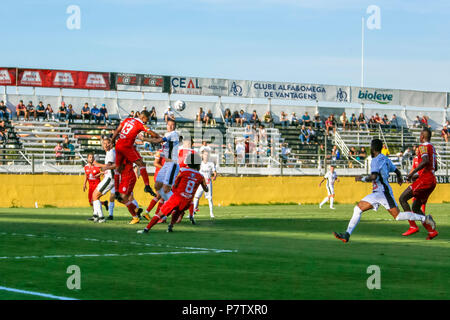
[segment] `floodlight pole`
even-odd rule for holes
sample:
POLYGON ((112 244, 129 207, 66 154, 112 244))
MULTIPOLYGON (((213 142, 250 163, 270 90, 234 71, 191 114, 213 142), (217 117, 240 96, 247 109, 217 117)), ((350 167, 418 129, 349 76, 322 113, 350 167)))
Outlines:
POLYGON ((362 33, 361 34, 361 87, 364 87, 364 38, 365 20, 363 16, 362 18, 362 22, 361 29, 362 33))

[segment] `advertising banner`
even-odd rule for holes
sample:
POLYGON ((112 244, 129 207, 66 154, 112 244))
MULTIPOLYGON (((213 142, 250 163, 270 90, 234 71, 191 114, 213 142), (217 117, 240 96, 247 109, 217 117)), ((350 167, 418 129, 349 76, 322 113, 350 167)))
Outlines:
POLYGON ((58 70, 34 69, 18 69, 17 86, 47 87, 81 89, 106 90, 110 90, 109 73, 91 72, 80 71, 58 70))
POLYGON ((228 96, 239 97, 243 97, 245 98, 250 96, 251 81, 241 80, 228 80, 228 90, 227 94, 228 96))
POLYGON ((190 77, 171 77, 170 79, 170 83, 171 93, 178 94, 184 94, 201 95, 202 93, 202 89, 200 83, 200 78, 190 77))
POLYGON ((15 86, 16 84, 16 68, 0 68, 0 85, 3 86, 15 86))
POLYGON ((143 74, 117 73, 115 76, 116 90, 127 91, 150 92, 160 93, 163 92, 164 86, 164 78, 163 76, 143 74))
POLYGON ((203 78, 199 78, 199 82, 201 89, 201 95, 216 96, 224 96, 228 95, 228 80, 222 79, 203 78))
POLYGON ((375 104, 388 105, 400 105, 400 101, 399 96, 400 95, 399 90, 395 89, 386 89, 370 88, 352 87, 352 94, 351 102, 354 103, 375 104))

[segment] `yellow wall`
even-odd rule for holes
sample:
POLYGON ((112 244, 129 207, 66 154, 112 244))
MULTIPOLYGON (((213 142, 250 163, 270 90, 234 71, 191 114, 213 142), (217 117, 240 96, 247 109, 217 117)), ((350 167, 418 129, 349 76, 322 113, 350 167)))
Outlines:
MULTIPOLYGON (((219 177, 214 184, 214 199, 215 205, 222 205, 249 203, 287 203, 292 202, 305 204, 310 203, 318 203, 327 195, 324 185, 319 189, 320 177, 219 177)), ((88 205, 87 192, 83 193, 82 188, 85 176, 57 175, 0 175, 0 207, 9 207, 13 206, 26 207, 34 207, 36 200, 41 208, 45 204, 61 207, 84 207, 88 205)), ((354 203, 371 192, 371 185, 366 183, 356 183, 352 177, 341 177, 340 182, 335 184, 336 200, 340 203, 354 203)), ((430 198, 430 203, 439 203, 450 200, 450 184, 439 184, 430 198)), ((147 205, 150 199, 149 195, 143 192, 143 181, 139 179, 135 191, 135 197, 141 205, 147 205)), ((393 187, 394 194, 397 200, 406 186, 399 187, 396 183, 393 187)), ((202 199, 201 204, 205 204, 206 200, 202 199)))

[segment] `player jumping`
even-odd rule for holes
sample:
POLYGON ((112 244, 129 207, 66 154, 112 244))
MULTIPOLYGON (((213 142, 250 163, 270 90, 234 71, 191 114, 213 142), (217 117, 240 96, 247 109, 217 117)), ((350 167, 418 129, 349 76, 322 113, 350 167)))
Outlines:
MULTIPOLYGON (((424 207, 426 204, 429 197, 434 190, 437 184, 435 174, 437 167, 436 151, 430 141, 432 134, 429 128, 425 128, 421 131, 420 138, 421 145, 417 149, 418 165, 410 172, 406 178, 407 181, 414 181, 402 194, 399 199, 402 208, 406 211, 410 211, 411 208, 408 202, 409 199, 414 198, 412 206, 412 211, 422 216, 425 216, 424 207)), ((430 224, 422 222, 422 223, 428 232, 427 240, 431 240, 437 236, 438 232, 435 228, 435 223, 430 224)), ((413 234, 419 231, 418 227, 414 221, 410 221, 410 227, 408 231, 403 234, 405 236, 413 234)))
POLYGON ((173 225, 178 219, 181 213, 189 208, 195 193, 200 185, 207 192, 208 190, 204 178, 199 171, 201 159, 199 155, 192 153, 186 161, 189 168, 183 168, 180 170, 180 174, 177 178, 173 186, 173 193, 170 198, 162 207, 159 215, 156 214, 144 230, 138 230, 137 233, 148 233, 151 228, 164 216, 166 217, 171 214, 172 214, 171 222, 168 227, 168 232, 173 232, 173 225))
POLYGON ((339 180, 337 176, 337 173, 333 170, 335 169, 333 165, 330 165, 329 170, 325 175, 319 185, 320 188, 322 184, 325 180, 327 180, 326 185, 328 196, 324 198, 322 202, 319 204, 319 208, 323 208, 322 207, 328 200, 330 200, 330 209, 335 209, 333 205, 335 196, 334 187, 335 182, 339 182, 339 180))
POLYGON ((348 225, 346 232, 340 233, 334 232, 334 236, 345 243, 347 243, 354 229, 360 220, 362 212, 372 209, 377 210, 380 205, 385 207, 395 220, 420 220, 434 229, 435 223, 430 215, 426 216, 410 212, 400 212, 393 196, 392 190, 389 184, 388 180, 390 172, 395 172, 397 176, 399 185, 403 183, 403 178, 400 172, 391 161, 391 160, 382 154, 381 151, 383 144, 380 139, 373 139, 371 143, 371 154, 372 158, 371 167, 371 176, 359 176, 355 178, 356 181, 371 182, 373 185, 373 192, 361 200, 354 208, 353 215, 348 225))

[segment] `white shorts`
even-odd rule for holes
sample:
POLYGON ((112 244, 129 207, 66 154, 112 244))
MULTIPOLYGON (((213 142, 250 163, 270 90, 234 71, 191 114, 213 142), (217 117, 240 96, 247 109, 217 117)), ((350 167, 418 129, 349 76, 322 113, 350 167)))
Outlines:
POLYGON ((361 200, 369 203, 373 206, 373 210, 377 211, 378 207, 381 205, 387 209, 388 210, 398 206, 391 192, 373 192, 365 197, 361 200))
POLYGON ((103 195, 104 195, 108 192, 111 191, 111 193, 115 193, 114 184, 114 178, 110 177, 105 177, 98 185, 96 189, 98 191, 103 195))
POLYGON ((200 198, 202 197, 203 193, 205 193, 205 198, 208 199, 212 199, 212 183, 211 181, 207 184, 208 190, 208 192, 204 192, 202 186, 199 186, 195 194, 195 198, 201 199, 200 198))
POLYGON ((174 182, 179 172, 179 166, 177 162, 165 162, 162 168, 160 169, 156 178, 156 182, 160 182, 164 184, 165 185, 173 185, 174 182))
POLYGON ((326 188, 329 196, 335 194, 334 191, 334 185, 328 186, 330 185, 326 184, 326 188))

